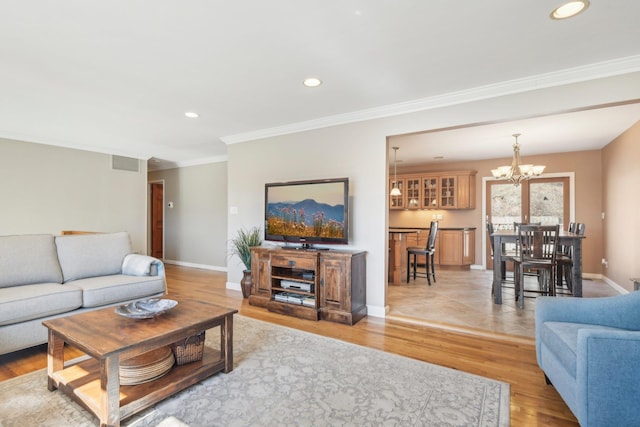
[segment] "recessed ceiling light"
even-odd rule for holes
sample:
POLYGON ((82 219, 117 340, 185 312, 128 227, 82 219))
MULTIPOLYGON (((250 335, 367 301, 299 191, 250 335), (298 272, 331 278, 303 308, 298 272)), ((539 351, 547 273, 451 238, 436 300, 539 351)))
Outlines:
POLYGON ((569 18, 574 16, 582 12, 588 8, 590 4, 589 0, 578 0, 576 1, 570 1, 554 9, 550 15, 551 18, 555 20, 560 20, 569 18))
POLYGON ((189 112, 185 112, 185 116, 189 118, 198 118, 199 116, 199 114, 195 112, 193 112, 187 111, 189 112))
POLYGON ((322 83, 322 81, 320 79, 316 78, 308 78, 303 81, 303 84, 308 87, 316 87, 321 85, 322 83))

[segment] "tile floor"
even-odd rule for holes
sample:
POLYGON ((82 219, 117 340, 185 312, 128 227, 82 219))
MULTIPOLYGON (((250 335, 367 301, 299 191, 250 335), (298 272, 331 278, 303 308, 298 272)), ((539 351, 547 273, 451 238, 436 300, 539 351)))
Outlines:
MULTIPOLYGON (((514 289, 503 288, 503 305, 494 305, 491 295, 492 272, 481 270, 459 271, 436 269, 436 282, 429 287, 425 278, 419 278, 415 281, 411 280, 409 284, 389 284, 387 298, 389 308, 388 319, 396 318, 431 323, 440 323, 494 333, 506 334, 532 338, 535 334, 534 323, 535 297, 526 297, 524 309, 517 309, 514 289)), ((618 295, 617 291, 601 280, 593 280, 583 279, 583 297, 596 297, 618 295)))

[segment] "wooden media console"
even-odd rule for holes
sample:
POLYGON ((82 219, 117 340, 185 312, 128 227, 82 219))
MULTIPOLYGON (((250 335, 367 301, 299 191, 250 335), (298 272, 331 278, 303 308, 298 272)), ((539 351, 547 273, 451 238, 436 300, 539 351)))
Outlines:
POLYGON ((266 308, 271 311, 311 320, 325 320, 352 325, 367 315, 366 300, 366 252, 361 251, 313 250, 299 250, 276 247, 255 247, 251 249, 252 283, 249 304, 266 308))

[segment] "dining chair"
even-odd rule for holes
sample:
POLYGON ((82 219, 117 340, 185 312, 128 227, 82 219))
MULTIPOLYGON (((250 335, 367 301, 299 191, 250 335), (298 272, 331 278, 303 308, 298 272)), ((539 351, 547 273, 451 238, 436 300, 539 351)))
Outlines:
POLYGON ((541 225, 541 223, 539 222, 529 222, 531 223, 523 222, 514 222, 513 224, 514 230, 517 234, 518 233, 519 227, 522 225, 541 225))
MULTIPOLYGON (((518 232, 519 234, 519 229, 521 225, 541 225, 541 222, 513 222, 513 229, 517 236, 518 232)), ((532 276, 536 277, 539 283, 539 286, 542 286, 541 280, 539 276, 538 271, 535 270, 531 271, 528 270, 524 272, 524 276, 532 276)), ((514 257, 516 253, 517 244, 517 240, 515 244, 510 247, 506 249, 513 254, 514 257)), ((519 296, 516 290, 515 295, 516 302, 519 296)), ((515 263, 514 265, 514 283, 515 281, 515 263)))
MULTIPOLYGON (((556 286, 564 291, 563 287, 566 283, 567 292, 561 292, 565 294, 573 295, 572 273, 573 263, 573 247, 570 245, 564 245, 559 247, 556 260, 557 264, 557 269, 556 286)), ((567 231, 583 236, 585 232, 586 227, 584 223, 570 223, 567 231)))
POLYGON ((409 282, 411 269, 413 269, 413 279, 416 280, 416 277, 422 274, 417 272, 418 256, 423 254, 426 258, 425 263, 425 274, 429 286, 431 286, 431 277, 433 277, 433 281, 436 282, 435 271, 435 243, 438 226, 438 222, 433 220, 430 224, 429 234, 426 245, 425 247, 407 247, 407 283, 409 282), (413 262, 410 260, 413 255, 413 262))
MULTIPOLYGON (((515 254, 515 250, 508 250, 503 243, 500 249, 501 259, 500 267, 501 277, 501 282, 504 287, 513 289, 513 286, 508 285, 514 283, 513 277, 507 277, 506 262, 513 262, 512 258, 515 254)), ((492 235, 495 231, 495 227, 493 223, 487 221, 487 233, 490 244, 491 253, 490 255, 492 260, 495 262, 495 258, 494 255, 495 251, 494 242, 492 235)), ((492 288, 492 294, 494 291, 492 286, 492 288)))
POLYGON ((517 250, 517 255, 513 257, 516 268, 516 291, 518 295, 518 304, 519 308, 524 308, 524 294, 525 290, 524 281, 524 273, 525 269, 534 270, 538 276, 538 290, 534 292, 552 296, 555 296, 556 260, 558 245, 559 229, 559 225, 550 226, 534 225, 520 225, 518 233, 517 250))

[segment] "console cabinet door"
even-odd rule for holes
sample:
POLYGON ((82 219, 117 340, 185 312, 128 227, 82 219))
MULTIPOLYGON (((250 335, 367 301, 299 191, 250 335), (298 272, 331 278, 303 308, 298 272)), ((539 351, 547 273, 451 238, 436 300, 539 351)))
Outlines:
POLYGON ((349 309, 351 305, 350 298, 350 264, 343 259, 326 259, 322 258, 320 262, 320 307, 324 309, 333 310, 344 311, 349 309))
POLYGON ((252 295, 255 295, 267 298, 268 301, 271 297, 271 257, 269 252, 257 251, 252 251, 252 295))

